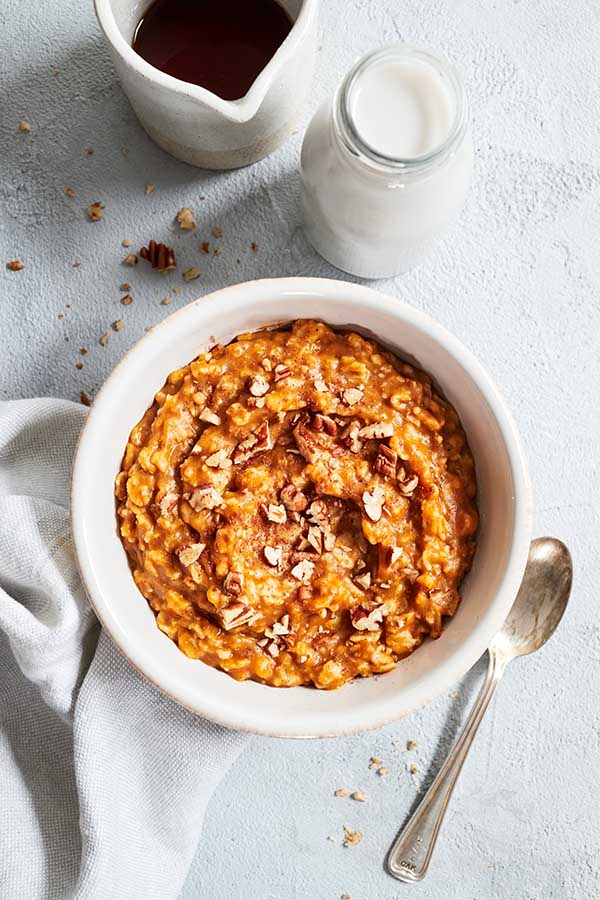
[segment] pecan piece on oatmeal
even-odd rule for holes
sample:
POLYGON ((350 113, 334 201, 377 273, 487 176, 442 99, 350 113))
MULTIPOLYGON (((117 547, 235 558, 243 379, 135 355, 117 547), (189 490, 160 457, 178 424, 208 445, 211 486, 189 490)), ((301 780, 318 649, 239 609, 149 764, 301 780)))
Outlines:
POLYGON ((312 502, 309 507, 307 513, 308 518, 317 525, 321 527, 327 527, 329 524, 327 505, 325 501, 319 498, 318 498, 312 502))
POLYGON ((412 476, 399 483, 399 488, 402 494, 407 497, 411 497, 413 494, 419 483, 419 478, 416 474, 412 476))
POLYGON ((177 507, 179 496, 175 491, 169 490, 163 496, 159 504, 161 515, 164 516, 171 512, 177 507))
POLYGON ((244 580, 242 574, 234 571, 228 571, 223 582, 223 589, 225 593, 231 596, 238 596, 242 593, 244 580))
POLYGON ((262 397, 269 391, 270 385, 268 380, 262 375, 258 374, 253 377, 250 383, 249 388, 250 393, 255 397, 262 397))
POLYGON ((281 564, 282 556, 282 549, 280 546, 274 547, 267 545, 263 548, 264 556, 268 564, 273 567, 277 567, 281 564))
POLYGON ((178 552, 178 556, 181 564, 187 567, 195 563, 205 549, 206 545, 203 543, 194 543, 178 552))
POLYGON ((157 269, 160 272, 176 268, 175 258, 173 249, 162 243, 158 243, 151 239, 147 247, 142 247, 139 252, 141 257, 150 262, 153 269, 157 269))
POLYGON ((381 545, 379 547, 379 557, 381 565, 385 568, 389 568, 392 567, 402 554, 402 550, 398 547, 393 545, 381 545))
POLYGON ((219 469, 226 469, 232 467, 232 461, 229 457, 226 449, 221 449, 207 457, 205 461, 207 466, 219 469))
POLYGON ((381 605, 369 610, 364 606, 359 606, 351 612, 351 619, 353 627, 359 631, 379 631, 384 617, 387 611, 385 604, 381 605))
POLYGON ((331 436, 335 436, 338 430, 336 422, 330 416, 320 413, 316 413, 313 418, 312 423, 312 429, 317 432, 324 432, 331 436))
POLYGON ((215 413, 207 407, 204 407, 199 414, 199 418, 200 420, 209 424, 217 425, 221 425, 221 420, 220 416, 215 413))
POLYGON ((360 402, 364 397, 364 390, 357 388, 350 388, 343 390, 341 395, 343 402, 349 406, 353 406, 360 402))
POLYGON ((223 500, 221 496, 212 485, 206 484, 198 487, 189 495, 188 500, 189 504, 195 511, 199 511, 207 509, 211 510, 223 504, 223 500))
POLYGON ((239 442, 234 452, 233 461, 236 465, 245 462, 253 456, 259 453, 272 449, 272 444, 269 423, 265 421, 260 425, 256 431, 251 433, 248 437, 239 442))
POLYGON ((291 511, 300 512, 304 511, 308 505, 308 500, 305 494, 294 486, 293 484, 288 484, 280 491, 280 498, 284 506, 291 511))
POLYGON ((319 447, 310 432, 302 422, 299 422, 294 429, 293 433, 295 438, 297 447, 303 457, 310 463, 314 463, 318 457, 319 447))
POLYGON ((314 573, 315 564, 307 560, 303 559, 292 568, 291 573, 293 577, 302 582, 308 582, 314 573))
POLYGON ((292 375, 292 370, 284 364, 277 364, 274 369, 274 381, 278 382, 292 375))
POLYGON ((362 441, 359 436, 361 427, 359 422, 357 420, 353 420, 345 427, 341 434, 341 441, 351 452, 356 454, 360 452, 362 448, 362 441))
POLYGON ((270 504, 261 504, 261 510, 268 521, 279 524, 284 524, 287 520, 287 513, 284 505, 270 504))
POLYGON ((366 515, 374 522, 378 522, 381 518, 385 496, 383 488, 379 485, 375 485, 371 493, 366 491, 362 494, 363 503, 366 515))
POLYGON ((323 548, 323 534, 321 530, 318 526, 310 526, 308 530, 306 541, 319 555, 321 555, 323 548))
POLYGON ((380 444, 377 456, 374 463, 374 471, 378 474, 385 478, 394 478, 396 474, 396 468, 398 456, 394 450, 385 444, 380 444))
POLYGON ((285 614, 280 621, 274 623, 271 629, 274 635, 279 636, 283 636, 289 634, 289 615, 285 614))
POLYGON ((354 579, 355 583, 365 590, 369 589, 371 585, 371 573, 368 571, 363 574, 359 575, 354 579))
POLYGON ((254 612, 246 604, 238 600, 230 602, 228 605, 220 610, 221 619, 225 630, 230 630, 241 625, 250 624, 255 618, 254 612))
POLYGON ((360 429, 359 436, 365 439, 381 439, 392 436, 394 433, 394 427, 392 423, 388 422, 376 422, 360 429))

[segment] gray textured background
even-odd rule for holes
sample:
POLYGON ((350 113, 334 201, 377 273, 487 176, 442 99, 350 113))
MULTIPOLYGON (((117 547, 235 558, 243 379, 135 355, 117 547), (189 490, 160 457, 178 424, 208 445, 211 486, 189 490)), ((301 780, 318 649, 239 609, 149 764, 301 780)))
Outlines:
MULTIPOLYGON (((599 424, 600 250, 600 14, 597 0, 497 2, 490 0, 323 0, 320 58, 309 114, 361 52, 400 39, 441 49, 454 59, 468 82, 477 152, 476 178, 466 209, 446 240, 418 271, 379 286, 439 318, 484 360, 509 401, 524 439, 535 490, 535 533, 555 533, 571 545, 577 569, 573 601, 560 632, 544 652, 509 669, 458 786, 429 878, 421 886, 401 887, 382 872, 382 854, 444 754, 481 677, 482 665, 451 694, 392 727, 356 738, 300 743, 254 739, 213 799, 187 898, 332 900, 347 892, 353 900, 393 900, 410 894, 421 900, 495 900, 499 898, 594 900, 600 891, 600 694, 600 639, 597 568, 599 424), (340 846, 344 823, 365 832, 361 846, 347 850, 340 846), (332 798, 339 786, 366 790, 366 804, 332 798), (383 780, 367 769, 370 755, 379 755, 391 771, 383 780), (411 753, 392 745, 409 739, 419 742, 411 753), (419 772, 406 771, 413 759, 419 772)), ((272 157, 246 170, 227 174, 206 174, 168 158, 144 136, 117 84, 88 1, 1 0, 0 7, 0 306, 2 398, 54 395, 77 399, 82 388, 93 394, 116 362, 151 324, 201 293, 244 279, 292 273, 342 277, 309 250, 300 232, 297 213, 299 133, 272 157), (165 277, 121 267, 123 237, 139 245, 153 237, 174 243, 180 270, 165 277), (193 235, 178 233, 172 219, 182 205, 192 206, 200 226, 193 235), (106 204, 105 220, 90 224, 83 211, 95 199, 106 204), (126 327, 101 348, 97 338, 122 316, 126 327), (204 238, 224 247, 221 256, 202 256, 197 245, 204 238), (184 286, 180 272, 192 264, 202 267, 202 279, 184 286), (126 280, 133 286, 134 304, 121 307, 119 285, 126 280), (4 262, 18 256, 27 266, 21 273, 6 272, 4 262), (75 367, 80 346, 90 348, 80 372, 75 367), (31 122, 31 134, 17 132, 20 117, 31 122), (224 229, 219 243, 209 233, 215 224, 224 229), (170 292, 171 306, 159 303, 170 292)))

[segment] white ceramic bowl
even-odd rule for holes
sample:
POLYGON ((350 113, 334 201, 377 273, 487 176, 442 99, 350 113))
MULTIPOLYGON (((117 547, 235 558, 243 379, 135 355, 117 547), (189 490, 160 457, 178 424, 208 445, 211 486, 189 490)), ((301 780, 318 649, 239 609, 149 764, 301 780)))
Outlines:
POLYGON ((475 663, 500 627, 511 606, 522 577, 529 547, 531 498, 526 466, 516 431, 503 402, 482 366, 457 339, 421 312, 366 287, 332 280, 288 278, 258 281, 232 286, 195 301, 157 326, 132 349, 107 380, 94 403, 80 439, 74 467, 72 493, 73 532, 80 569, 89 597, 104 627, 134 666, 174 700, 203 716, 235 729, 287 737, 331 736, 373 728, 400 717, 444 691, 475 663), (461 605, 437 641, 428 641, 389 674, 357 680, 332 693, 301 687, 277 689, 252 682, 240 683, 201 662, 189 659, 156 627, 154 615, 134 583, 117 533, 113 485, 131 427, 138 421, 169 374, 215 342, 227 342, 237 334, 283 319, 318 317, 334 326, 347 326, 376 337, 393 350, 417 362, 433 376, 462 419, 477 466, 481 522, 474 566, 463 585, 461 605))

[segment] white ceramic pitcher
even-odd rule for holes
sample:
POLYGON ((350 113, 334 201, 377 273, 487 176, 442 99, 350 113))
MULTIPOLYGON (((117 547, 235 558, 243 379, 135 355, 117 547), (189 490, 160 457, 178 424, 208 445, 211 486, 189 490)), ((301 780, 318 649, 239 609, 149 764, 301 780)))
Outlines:
POLYGON ((152 66, 134 51, 131 45, 135 27, 152 0, 95 0, 96 13, 101 27, 110 45, 113 60, 124 89, 141 124, 152 139, 168 153, 190 164, 209 169, 230 169, 250 164, 273 152, 287 137, 296 125, 312 80, 317 38, 317 0, 278 0, 294 22, 289 34, 243 98, 229 102, 201 87, 177 79, 152 66))

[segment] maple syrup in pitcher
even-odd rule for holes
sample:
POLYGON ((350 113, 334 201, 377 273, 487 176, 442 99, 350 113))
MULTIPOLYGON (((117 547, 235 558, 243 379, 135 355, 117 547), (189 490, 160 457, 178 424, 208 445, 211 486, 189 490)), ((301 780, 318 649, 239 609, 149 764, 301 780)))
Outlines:
POLYGON ((236 100, 243 97, 290 32, 293 23, 286 11, 274 0, 156 0, 146 11, 136 27, 132 43, 133 49, 151 65, 176 78, 205 88, 225 100, 236 100))

